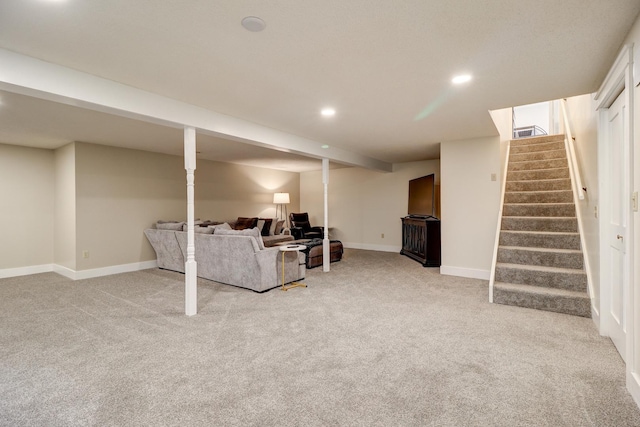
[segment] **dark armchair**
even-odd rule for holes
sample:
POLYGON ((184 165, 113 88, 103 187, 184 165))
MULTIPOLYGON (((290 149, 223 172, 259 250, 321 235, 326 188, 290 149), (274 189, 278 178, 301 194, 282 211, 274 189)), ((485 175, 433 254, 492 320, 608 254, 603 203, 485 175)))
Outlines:
POLYGON ((306 239, 323 238, 324 232, 323 227, 319 226, 315 226, 313 227, 310 225, 308 213, 291 213, 290 216, 291 229, 291 233, 296 240, 301 239, 306 239))

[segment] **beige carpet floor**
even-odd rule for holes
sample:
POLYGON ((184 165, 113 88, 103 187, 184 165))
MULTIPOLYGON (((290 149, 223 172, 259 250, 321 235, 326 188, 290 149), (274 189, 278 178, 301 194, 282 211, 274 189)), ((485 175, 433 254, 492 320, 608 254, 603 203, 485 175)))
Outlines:
POLYGON ((439 269, 428 268, 397 254, 347 249, 343 261, 333 264, 330 274, 317 269, 307 271, 307 287, 283 292, 277 289, 261 294, 200 279, 197 317, 183 316, 183 274, 154 269, 75 282, 51 273, 0 280, 0 426, 518 426, 640 426, 640 411, 625 389, 624 366, 610 340, 599 336, 591 319, 488 303, 488 282, 439 275, 439 269))

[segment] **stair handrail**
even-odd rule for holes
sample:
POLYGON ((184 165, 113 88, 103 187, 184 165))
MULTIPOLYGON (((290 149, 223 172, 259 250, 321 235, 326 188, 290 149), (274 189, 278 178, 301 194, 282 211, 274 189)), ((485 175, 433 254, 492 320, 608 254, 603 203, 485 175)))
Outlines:
POLYGON ((565 139, 565 144, 568 148, 569 160, 569 167, 572 178, 575 193, 580 200, 584 200, 584 187, 583 187, 578 165, 574 143, 574 138, 572 135, 566 107, 566 99, 562 99, 560 103, 563 119, 565 139))
POLYGON ((582 182, 580 176, 575 153, 574 140, 571 133, 566 104, 566 99, 562 99, 560 103, 564 123, 565 139, 565 148, 568 158, 569 168, 571 176, 574 204, 576 212, 576 217, 581 248, 583 255, 584 268, 587 279, 587 284, 588 294, 591 300, 591 305, 592 313, 594 310, 595 289, 593 287, 593 283, 589 256, 584 234, 584 230, 582 212, 579 207, 578 200, 584 200, 585 196, 586 188, 582 186, 582 182))
POLYGON ((507 143, 504 167, 501 186, 500 206, 498 214, 493 254, 489 282, 489 302, 493 304, 493 299, 496 267, 501 229, 502 222, 502 218, 506 188, 507 177, 509 160, 511 140, 510 139, 507 143))

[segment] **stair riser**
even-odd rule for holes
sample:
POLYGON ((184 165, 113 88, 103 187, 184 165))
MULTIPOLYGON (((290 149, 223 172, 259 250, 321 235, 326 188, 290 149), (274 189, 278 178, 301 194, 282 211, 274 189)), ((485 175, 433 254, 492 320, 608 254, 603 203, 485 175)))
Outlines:
POLYGON ((567 159, 560 159, 537 161, 530 161, 516 162, 510 159, 508 171, 540 170, 560 168, 567 167, 567 159))
POLYGON ((545 217, 533 218, 506 217, 502 219, 501 230, 530 231, 557 232, 577 232, 577 218, 543 218, 545 217))
POLYGON ((573 203, 573 196, 572 192, 568 190, 562 191, 546 191, 524 192, 506 192, 504 203, 573 203))
POLYGON ((501 246, 534 247, 541 248, 580 250, 580 239, 579 234, 564 235, 548 234, 543 235, 534 233, 516 233, 507 231, 503 231, 500 233, 499 244, 501 246))
POLYGON ((511 139, 511 145, 514 146, 532 145, 537 144, 552 142, 563 142, 566 137, 562 134, 556 134, 552 135, 544 135, 532 137, 525 138, 511 139))
POLYGON ((569 179, 570 177, 568 166, 563 168, 552 169, 533 171, 511 171, 507 173, 507 181, 521 181, 538 180, 561 179, 559 178, 569 179))
POLYGON ((565 253, 537 251, 533 251, 522 248, 508 248, 498 247, 498 253, 497 262, 515 264, 540 266, 564 268, 583 269, 583 256, 581 252, 571 253, 565 253))
POLYGON ((510 150, 509 161, 512 162, 544 160, 562 159, 566 159, 566 150, 564 148, 557 150, 543 151, 525 153, 513 154, 510 150))
POLYGON ((494 288, 494 302, 500 304, 510 305, 561 313, 585 317, 591 317, 590 301, 588 297, 580 298, 556 297, 552 297, 545 295, 536 295, 526 294, 515 291, 494 288))
POLYGON ((513 216, 544 217, 575 217, 576 215, 573 203, 567 204, 505 204, 503 208, 503 217, 513 216))
POLYGON ((548 191, 567 190, 571 190, 571 183, 570 179, 565 178, 563 179, 546 180, 526 181, 514 181, 506 182, 506 192, 517 191, 548 191))
POLYGON ((509 283, 568 290, 568 291, 587 292, 587 283, 586 274, 580 271, 573 273, 544 272, 533 270, 527 270, 504 267, 496 267, 495 281, 509 283))
POLYGON ((510 154, 517 154, 537 152, 544 151, 548 151, 564 149, 564 142, 557 141, 559 142, 551 142, 535 144, 523 145, 515 145, 512 143, 510 147, 510 154))

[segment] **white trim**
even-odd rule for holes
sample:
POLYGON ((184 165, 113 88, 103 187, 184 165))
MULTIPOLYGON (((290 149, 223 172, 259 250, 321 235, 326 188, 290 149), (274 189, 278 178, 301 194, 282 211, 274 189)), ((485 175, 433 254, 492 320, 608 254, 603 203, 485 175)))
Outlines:
POLYGON ((63 266, 57 265, 53 265, 53 271, 72 280, 79 280, 105 276, 116 274, 138 271, 153 268, 157 268, 157 263, 156 259, 151 261, 148 261, 126 264, 105 267, 87 270, 76 271, 63 266))
POLYGON ((357 249, 378 251, 385 252, 396 252, 398 253, 402 250, 401 246, 383 245, 360 243, 342 242, 344 248, 357 249))
POLYGON ((500 204, 496 229, 492 259, 491 268, 489 275, 489 303, 494 303, 494 290, 495 276, 501 229, 502 221, 507 178, 509 162, 511 140, 508 140, 507 143, 503 174, 502 178, 501 187, 500 204))
POLYGON ((631 56, 633 44, 628 44, 623 46, 619 54, 600 87, 595 95, 594 100, 600 101, 595 109, 607 108, 611 105, 618 95, 624 88, 625 82, 626 68, 632 60, 631 56))
MULTIPOLYGON (((597 107, 599 111, 598 142, 598 164, 600 187, 601 206, 607 206, 609 195, 605 190, 609 188, 608 172, 609 168, 605 119, 608 109, 620 93, 625 90, 626 104, 625 123, 628 127, 625 131, 628 147, 628 166, 629 192, 633 191, 634 163, 634 96, 635 90, 633 76, 633 44, 626 44, 622 49, 596 95, 594 100, 599 101, 597 107)), ((637 356, 640 352, 640 339, 636 339, 640 314, 636 309, 636 300, 640 300, 640 290, 635 280, 633 263, 635 258, 634 237, 634 214, 628 202, 628 216, 627 233, 628 243, 626 256, 628 261, 627 271, 628 289, 627 301, 625 301, 625 315, 626 345, 624 358, 626 362, 626 387, 636 402, 640 405, 640 378, 638 374, 640 368, 637 356)), ((601 267, 600 293, 601 334, 607 335, 610 329, 610 315, 607 306, 610 300, 610 288, 606 286, 609 267, 607 243, 609 217, 606 209, 601 209, 600 223, 601 267)))
POLYGON ((469 278, 485 280, 489 280, 491 275, 491 271, 489 270, 474 269, 461 267, 445 266, 440 266, 440 275, 446 275, 455 276, 469 278))
POLYGON ((54 268, 53 264, 44 264, 42 265, 30 266, 14 268, 0 269, 0 279, 5 278, 17 277, 22 276, 49 272, 53 272, 54 268))

